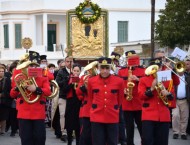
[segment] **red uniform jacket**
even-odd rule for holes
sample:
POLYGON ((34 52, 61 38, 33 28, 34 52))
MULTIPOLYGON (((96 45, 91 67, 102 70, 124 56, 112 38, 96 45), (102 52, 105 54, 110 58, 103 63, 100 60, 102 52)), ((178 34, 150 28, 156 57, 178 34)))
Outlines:
MULTIPOLYGON (((153 91, 153 97, 149 97, 145 95, 146 90, 151 87, 152 83, 152 82, 154 79, 154 78, 151 74, 150 76, 146 76, 140 79, 139 85, 138 87, 138 91, 139 95, 143 101, 142 114, 142 120, 156 121, 163 122, 170 122, 170 113, 169 109, 162 101, 158 96, 158 94, 156 90, 153 91)), ((164 84, 165 88, 167 88, 169 83, 167 82, 163 82, 163 86, 164 84)))
MULTIPOLYGON (((132 92, 133 99, 129 101, 125 99, 124 100, 122 104, 122 109, 125 111, 134 111, 141 110, 142 108, 142 101, 139 96, 138 93, 138 86, 139 82, 137 81, 133 81, 133 82, 135 85, 132 92)), ((123 68, 119 70, 118 75, 119 76, 123 78, 124 82, 125 89, 126 87, 127 89, 128 77, 128 68, 123 68)), ((134 67, 136 68, 132 69, 132 75, 136 75, 139 78, 143 77, 144 75, 145 77, 145 68, 143 67, 134 67)))
POLYGON ((84 92, 79 88, 84 85, 84 76, 82 76, 79 83, 77 88, 76 91, 77 96, 82 102, 80 109, 79 117, 89 117, 90 119, 90 112, 91 104, 89 98, 87 94, 87 92, 84 92))
POLYGON ((43 75, 44 77, 48 77, 48 79, 49 81, 54 80, 54 75, 49 71, 50 70, 46 68, 44 69, 43 70, 43 75))
MULTIPOLYGON (((171 105, 168 107, 172 108, 176 108, 176 97, 175 88, 174 90, 175 86, 178 86, 180 82, 179 77, 173 73, 172 74, 173 86, 171 91, 173 94, 174 98, 171 102, 171 105)), ((164 65, 162 69, 162 70, 166 70, 167 69, 164 65)), ((169 82, 168 81, 168 83, 169 83, 169 82)))
MULTIPOLYGON (((16 104, 18 105, 17 108, 18 111, 17 118, 24 119, 29 119, 33 120, 40 119, 45 119, 45 108, 46 98, 42 96, 47 96, 51 95, 50 85, 48 80, 47 77, 36 77, 35 80, 39 88, 41 88, 42 92, 43 92, 40 97, 40 98, 37 102, 30 104, 26 102, 25 102, 20 93, 21 92, 15 91, 15 89, 16 85, 14 81, 15 76, 19 73, 21 73, 21 70, 15 70, 12 77, 12 88, 10 94, 12 98, 17 98, 19 95, 19 99, 17 99, 17 103, 16 104)), ((31 98, 35 98, 36 94, 34 93, 32 93, 31 98)))
POLYGON ((124 87, 123 80, 117 76, 111 75, 107 78, 103 78, 99 75, 89 78, 88 83, 88 97, 90 97, 90 101, 92 102, 92 107, 90 111, 90 119, 92 122, 107 123, 118 123, 119 121, 119 108, 121 104, 124 97, 124 87))

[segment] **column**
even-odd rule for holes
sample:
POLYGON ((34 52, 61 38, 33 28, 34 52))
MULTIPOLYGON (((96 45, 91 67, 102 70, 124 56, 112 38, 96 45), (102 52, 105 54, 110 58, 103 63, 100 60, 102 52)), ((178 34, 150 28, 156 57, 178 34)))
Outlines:
POLYGON ((47 14, 43 14, 43 45, 46 52, 47 50, 47 14))

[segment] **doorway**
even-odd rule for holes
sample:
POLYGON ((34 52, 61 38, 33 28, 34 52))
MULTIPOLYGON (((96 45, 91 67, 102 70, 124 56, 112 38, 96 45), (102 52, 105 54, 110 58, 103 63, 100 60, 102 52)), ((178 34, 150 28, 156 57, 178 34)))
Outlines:
POLYGON ((47 38, 48 36, 47 42, 48 40, 48 44, 47 51, 54 51, 53 44, 56 44, 56 26, 57 28, 56 24, 48 24, 48 31, 47 29, 48 33, 47 31, 48 35, 47 38))

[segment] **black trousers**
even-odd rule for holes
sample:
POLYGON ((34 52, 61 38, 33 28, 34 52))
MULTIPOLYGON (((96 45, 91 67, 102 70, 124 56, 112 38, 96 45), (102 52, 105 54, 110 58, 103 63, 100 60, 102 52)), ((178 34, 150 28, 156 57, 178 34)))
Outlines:
POLYGON ((11 131, 12 133, 16 133, 16 132, 18 129, 18 125, 17 112, 16 108, 11 108, 10 111, 10 119, 11 131))
POLYGON ((170 122, 164 122, 148 121, 142 121, 142 135, 143 145, 168 145, 169 130, 170 122))
POLYGON ((80 123, 81 121, 80 126, 80 141, 79 145, 92 145, 92 141, 91 130, 91 125, 90 118, 86 117, 84 117, 80 119, 80 123))
POLYGON ((19 119, 19 132, 21 140, 21 144, 24 145, 45 145, 46 135, 45 124, 44 120, 35 120, 23 119, 19 119))
POLYGON ((93 145, 117 145, 118 141, 118 123, 101 123, 91 122, 92 128, 92 141, 93 145))
POLYGON ((139 131, 140 136, 142 136, 142 124, 141 117, 142 111, 124 111, 124 116, 126 127, 127 141, 127 145, 134 145, 134 122, 136 123, 138 131, 139 131))
MULTIPOLYGON (((188 125, 186 131, 190 136, 190 106, 189 108, 189 114, 188 125)), ((190 104, 189 103, 189 105, 190 105, 190 104)))
POLYGON ((57 106, 57 107, 54 118, 52 122, 52 127, 54 128, 54 132, 57 137, 61 137, 62 134, 60 124, 60 119, 59 106, 57 106))
POLYGON ((123 112, 122 107, 120 107, 119 116, 119 142, 126 142, 125 126, 125 122, 123 112))

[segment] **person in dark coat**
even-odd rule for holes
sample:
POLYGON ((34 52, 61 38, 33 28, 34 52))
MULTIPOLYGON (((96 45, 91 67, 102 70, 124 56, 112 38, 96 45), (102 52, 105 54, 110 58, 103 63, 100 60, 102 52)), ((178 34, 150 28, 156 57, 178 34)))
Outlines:
POLYGON ((68 85, 69 79, 70 76, 73 63, 73 58, 69 56, 68 55, 65 59, 65 67, 59 70, 56 77, 56 81, 58 84, 60 89, 59 90, 59 98, 58 102, 60 115, 60 122, 62 135, 61 138, 62 141, 66 142, 67 138, 67 134, 65 128, 65 116, 66 100, 67 96, 66 89, 68 85))
MULTIPOLYGON (((61 132, 60 119, 60 113, 59 111, 58 100, 56 96, 52 101, 52 117, 51 115, 52 123, 52 128, 54 129, 54 133, 56 136, 56 138, 61 138, 62 134, 61 132)), ((59 70, 62 68, 61 65, 64 64, 64 60, 62 59, 60 59, 57 61, 58 69, 55 69, 54 73, 54 77, 55 79, 57 75, 59 70)), ((58 97, 59 99, 59 96, 58 97)))
POLYGON ((0 134, 4 134, 5 132, 6 124, 6 120, 7 120, 9 116, 9 112, 11 105, 12 100, 10 96, 11 85, 11 81, 10 78, 5 77, 4 75, 5 71, 5 67, 2 65, 0 65, 0 134))
MULTIPOLYGON (((17 112, 16 105, 16 99, 12 99, 11 107, 10 110, 9 114, 9 118, 6 123, 6 131, 10 130, 9 129, 10 126, 11 128, 11 132, 10 136, 15 136, 16 132, 17 134, 18 126, 17 112)), ((9 68, 9 74, 10 74, 9 78, 11 78, 14 71, 18 63, 18 60, 17 60, 13 62, 12 62, 9 68)))

